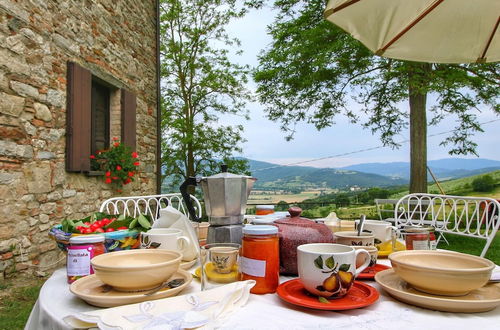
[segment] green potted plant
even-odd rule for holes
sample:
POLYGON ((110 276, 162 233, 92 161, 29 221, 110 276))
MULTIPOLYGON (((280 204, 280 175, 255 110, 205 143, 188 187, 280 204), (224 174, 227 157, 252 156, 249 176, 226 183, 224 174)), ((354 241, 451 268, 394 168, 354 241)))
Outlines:
POLYGON ((118 141, 118 138, 114 137, 112 146, 108 149, 97 151, 95 155, 90 155, 92 170, 102 171, 104 174, 104 182, 107 184, 114 185, 119 193, 122 187, 132 182, 137 174, 140 163, 138 160, 138 154, 129 147, 118 141))

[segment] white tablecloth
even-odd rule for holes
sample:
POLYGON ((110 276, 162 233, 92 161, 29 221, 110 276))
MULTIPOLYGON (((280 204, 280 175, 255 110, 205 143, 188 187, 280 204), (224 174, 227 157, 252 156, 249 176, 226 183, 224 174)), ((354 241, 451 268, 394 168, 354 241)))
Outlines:
MULTIPOLYGON (((379 300, 371 306, 359 309, 337 312, 313 310, 292 305, 282 301, 276 294, 256 295, 251 295, 247 305, 234 313, 228 320, 222 329, 284 329, 288 330, 299 329, 378 329, 382 330, 391 329, 423 329, 427 330, 436 329, 460 329, 477 330, 500 329, 500 306, 490 312, 470 314, 441 312, 424 309, 397 301, 384 292, 375 281, 365 281, 379 290, 380 296, 379 300)), ((69 290, 66 281, 66 269, 59 269, 48 279, 41 289, 39 298, 34 306, 25 328, 29 330, 62 329, 70 328, 62 321, 64 316, 78 312, 92 311, 98 308, 89 305, 72 294, 69 290)), ((199 291, 200 286, 197 281, 193 281, 190 287, 183 291, 182 294, 199 291)), ((379 259, 379 263, 389 265, 388 260, 379 259)), ((292 278, 281 277, 281 283, 292 278)))

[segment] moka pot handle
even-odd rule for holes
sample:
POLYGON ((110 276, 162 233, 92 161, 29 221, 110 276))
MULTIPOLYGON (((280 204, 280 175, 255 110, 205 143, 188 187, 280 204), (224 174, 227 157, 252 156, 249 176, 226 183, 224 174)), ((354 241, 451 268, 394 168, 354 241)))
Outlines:
POLYGON ((201 219, 197 217, 193 204, 191 200, 190 195, 186 189, 190 186, 197 186, 198 180, 194 177, 189 177, 181 184, 180 189, 180 191, 185 203, 189 213, 193 221, 199 222, 202 220, 201 219))

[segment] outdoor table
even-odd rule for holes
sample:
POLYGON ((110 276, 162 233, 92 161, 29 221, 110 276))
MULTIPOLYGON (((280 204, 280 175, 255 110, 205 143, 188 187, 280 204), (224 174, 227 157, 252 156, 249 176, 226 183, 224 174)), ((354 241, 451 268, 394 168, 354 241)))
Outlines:
MULTIPOLYGON (((373 280, 363 281, 376 288, 380 294, 379 300, 368 307, 344 311, 323 311, 304 308, 290 304, 281 300, 277 294, 251 295, 247 305, 234 312, 229 318, 222 328, 229 329, 328 329, 336 328, 343 329, 479 329, 498 329, 500 325, 500 306, 489 312, 466 314, 434 311, 403 303, 396 300, 390 296, 373 280)), ((92 311, 99 308, 87 304, 82 300, 71 293, 66 282, 66 269, 57 269, 45 283, 41 289, 39 297, 33 308, 25 329, 69 329, 62 319, 69 314, 92 311)), ((192 284, 180 294, 185 294, 200 291, 199 281, 193 280, 192 284)), ((391 265, 388 259, 378 259, 378 264, 391 265)), ((283 276, 279 278, 281 283, 294 278, 283 276)), ((500 267, 496 266, 495 271, 499 271, 500 267)))

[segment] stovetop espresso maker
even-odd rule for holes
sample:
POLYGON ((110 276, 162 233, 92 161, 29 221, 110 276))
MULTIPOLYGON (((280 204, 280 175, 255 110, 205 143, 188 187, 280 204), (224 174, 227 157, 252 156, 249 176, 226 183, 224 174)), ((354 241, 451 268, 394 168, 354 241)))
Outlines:
POLYGON ((222 173, 207 177, 190 177, 181 185, 180 190, 189 213, 192 219, 196 221, 200 221, 197 216, 187 190, 189 186, 201 185, 203 193, 206 213, 208 217, 210 225, 208 229, 207 243, 241 243, 243 223, 247 200, 256 178, 248 176, 234 174, 227 172, 227 165, 222 165, 221 169, 222 173))

